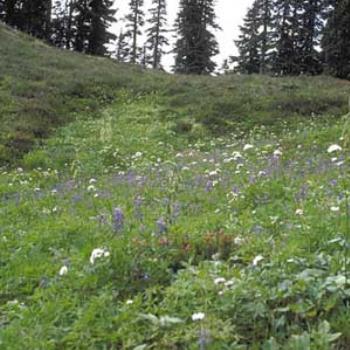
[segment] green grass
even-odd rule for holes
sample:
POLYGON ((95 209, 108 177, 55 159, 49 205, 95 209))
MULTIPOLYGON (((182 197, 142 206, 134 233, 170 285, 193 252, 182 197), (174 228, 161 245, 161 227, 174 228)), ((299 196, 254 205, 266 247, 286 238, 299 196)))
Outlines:
POLYGON ((254 76, 197 77, 175 76, 159 72, 147 71, 135 66, 124 64, 117 64, 111 60, 102 58, 85 56, 48 47, 41 42, 30 37, 12 30, 0 23, 0 120, 1 124, 0 137, 0 164, 12 162, 22 156, 58 128, 74 120, 77 115, 94 114, 98 116, 99 110, 117 99, 116 95, 124 89, 133 97, 155 94, 159 96, 158 106, 162 117, 173 121, 175 131, 197 137, 198 125, 210 131, 220 134, 234 130, 238 125, 247 130, 257 125, 278 125, 281 119, 286 120, 309 117, 315 115, 339 116, 345 113, 350 92, 350 83, 326 77, 277 78, 254 76))
MULTIPOLYGON (((23 55, 15 58, 26 64, 6 61, 6 81, 17 89, 2 88, 1 118, 6 121, 6 133, 1 129, 3 140, 18 129, 13 126, 32 127, 22 121, 29 117, 40 126, 50 122, 51 134, 27 136, 36 146, 22 153, 22 158, 0 170, 0 350, 39 349, 218 349, 349 350, 350 302, 349 117, 345 115, 348 83, 323 77, 282 79, 238 76, 215 78, 181 77, 143 71, 131 66, 122 67, 109 61, 56 51, 7 29, 0 29, 0 35, 13 38, 5 50, 23 50, 23 55), (42 121, 30 110, 26 116, 22 108, 28 102, 16 89, 28 95, 34 84, 33 75, 40 76, 47 95, 35 95, 35 103, 52 111, 55 122, 42 121), (73 78, 82 62, 94 69, 99 81, 92 81, 88 74, 73 78), (97 247, 109 253, 90 262, 91 254, 97 247), (326 152, 331 144, 339 144, 343 149, 332 153, 326 152), (54 61, 62 68, 40 73, 54 61), (123 219, 116 220, 115 208, 123 213, 123 219), (40 64, 34 62, 49 54, 40 64), (53 93, 60 103, 50 99, 53 93), (63 266, 67 273, 59 274, 63 266)), ((4 155, 12 152, 8 142, 3 142, 4 155)))

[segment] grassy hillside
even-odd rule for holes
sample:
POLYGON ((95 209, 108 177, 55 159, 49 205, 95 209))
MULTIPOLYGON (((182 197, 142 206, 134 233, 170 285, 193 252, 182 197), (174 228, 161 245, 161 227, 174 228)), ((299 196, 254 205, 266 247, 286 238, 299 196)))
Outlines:
POLYGON ((230 76, 217 78, 207 77, 192 77, 174 76, 159 72, 145 71, 132 65, 121 65, 107 59, 85 56, 52 48, 28 36, 11 30, 0 23, 0 120, 1 124, 0 137, 0 164, 21 156, 57 128, 75 119, 77 114, 82 115, 94 114, 107 104, 115 101, 119 90, 127 90, 131 97, 155 94, 159 97, 158 104, 164 118, 172 120, 176 131, 196 134, 198 125, 220 133, 234 130, 237 124, 248 129, 255 125, 272 124, 281 119, 287 120, 291 117, 309 117, 313 114, 318 115, 338 116, 345 113, 350 92, 350 83, 325 77, 275 78, 252 76, 230 76))
POLYGON ((0 350, 66 349, 157 350, 175 349, 236 350, 348 350, 350 342, 350 177, 350 115, 346 115, 349 83, 324 77, 279 79, 255 77, 182 77, 143 71, 135 67, 117 65, 111 61, 57 51, 2 27, 0 31, 1 71, 1 116, 4 127, 0 130, 3 159, 15 153, 14 145, 26 145, 16 167, 4 166, 0 171, 0 350), (11 60, 2 58, 11 51, 21 53, 11 60), (34 132, 34 126, 46 133, 34 132))

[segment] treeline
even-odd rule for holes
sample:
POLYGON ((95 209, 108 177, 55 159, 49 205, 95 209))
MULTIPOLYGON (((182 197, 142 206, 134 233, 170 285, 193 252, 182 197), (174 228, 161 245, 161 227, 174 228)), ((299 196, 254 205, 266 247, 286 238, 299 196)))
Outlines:
MULTIPOLYGON (((146 12, 144 0, 129 0, 129 13, 118 20, 123 22, 123 29, 116 35, 110 31, 110 26, 117 22, 118 12, 114 5, 119 1, 105 0, 0 0, 0 19, 12 26, 49 42, 58 47, 96 55, 109 55, 121 62, 135 63, 156 69, 162 69, 162 58, 165 53, 172 52, 175 56, 174 72, 189 74, 209 74, 215 71, 217 67, 213 57, 219 53, 218 43, 214 32, 221 29, 216 21, 215 8, 215 0, 180 0, 178 15, 173 29, 168 31, 166 0, 152 0, 151 7, 146 12), (175 33, 175 47, 169 47, 170 32, 175 33)), ((229 70, 229 62, 234 63, 234 71, 249 74, 256 73, 282 75, 319 74, 325 71, 342 78, 350 78, 350 0, 255 0, 249 10, 240 29, 241 33, 236 43, 240 55, 226 59, 222 70, 229 70)))
POLYGON ((239 56, 231 59, 238 64, 235 69, 240 72, 249 74, 256 73, 271 73, 281 75, 320 74, 326 70, 340 78, 350 78, 350 0, 255 0, 248 12, 241 27, 241 34, 236 43, 239 50, 239 56))

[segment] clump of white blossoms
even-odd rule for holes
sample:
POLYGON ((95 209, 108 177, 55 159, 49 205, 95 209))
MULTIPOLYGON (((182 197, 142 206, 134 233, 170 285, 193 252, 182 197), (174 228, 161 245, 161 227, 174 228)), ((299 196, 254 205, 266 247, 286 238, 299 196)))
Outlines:
POLYGON ((247 151, 253 149, 254 147, 254 146, 250 144, 246 144, 245 146, 244 144, 243 151, 247 151))
POLYGON ((222 277, 219 277, 214 280, 214 284, 218 285, 221 284, 225 283, 226 281, 226 279, 222 277))
POLYGON ((340 207, 336 206, 333 206, 329 209, 333 212, 339 212, 340 211, 340 207))
POLYGON ((252 265, 254 266, 257 266, 263 259, 264 261, 264 257, 261 255, 259 255, 257 256, 253 259, 252 265))
POLYGON ((279 149, 278 149, 274 151, 273 155, 276 157, 281 157, 283 154, 281 150, 279 149))
POLYGON ((108 257, 110 256, 110 252, 107 249, 103 248, 97 248, 93 250, 90 257, 90 263, 93 265, 95 263, 96 259, 99 259, 104 257, 108 257))
POLYGON ((64 267, 63 265, 59 271, 59 275, 62 276, 67 275, 68 273, 68 268, 65 264, 64 267))
POLYGON ((199 313, 194 313, 191 318, 192 318, 192 321, 200 321, 204 319, 205 318, 205 314, 201 312, 197 312, 199 313))
POLYGON ((299 216, 303 216, 304 214, 304 213, 303 209, 296 209, 296 210, 295 214, 299 216))
POLYGON ((329 153, 339 152, 343 150, 342 149, 339 145, 335 144, 334 144, 330 146, 329 147, 327 151, 329 153))

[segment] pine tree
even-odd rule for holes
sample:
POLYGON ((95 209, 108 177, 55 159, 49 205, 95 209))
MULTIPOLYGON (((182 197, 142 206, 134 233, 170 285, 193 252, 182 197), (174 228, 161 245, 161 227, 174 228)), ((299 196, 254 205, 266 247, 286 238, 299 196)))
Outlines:
POLYGON ((335 7, 329 19, 325 32, 322 44, 324 50, 327 67, 330 73, 340 78, 345 78, 350 79, 350 0, 339 0, 335 3, 335 7))
POLYGON ((298 53, 298 46, 300 31, 300 18, 301 4, 300 0, 276 0, 275 6, 276 10, 275 17, 275 24, 276 50, 273 70, 280 75, 293 75, 300 74, 300 56, 298 53))
POLYGON ((163 47, 169 45, 168 39, 166 38, 165 34, 167 31, 165 28, 167 21, 166 0, 153 0, 152 3, 154 6, 149 11, 152 17, 147 21, 151 26, 147 31, 148 38, 147 39, 148 49, 152 51, 152 55, 151 62, 153 69, 157 69, 161 68, 161 58, 165 52, 163 47))
POLYGON ((2 12, 1 18, 8 24, 20 30, 27 32, 27 33, 42 39, 48 39, 50 33, 51 11, 51 0, 2 0, 1 6, 2 12))
POLYGON ((74 16, 74 20, 76 31, 74 42, 74 50, 81 52, 86 52, 88 47, 88 42, 90 27, 90 17, 89 0, 76 0, 75 7, 76 13, 74 16))
POLYGON ((117 45, 116 50, 115 57, 118 62, 127 62, 129 56, 130 50, 130 49, 126 40, 125 41, 126 37, 122 30, 120 33, 118 37, 116 45, 117 45))
POLYGON ((3 21, 5 20, 5 0, 0 0, 0 20, 3 21))
POLYGON ((259 53, 260 47, 259 24, 258 20, 259 14, 259 5, 258 1, 255 1, 252 6, 252 7, 248 9, 248 13, 244 19, 244 24, 240 28, 241 33, 238 40, 235 42, 239 51, 239 57, 233 57, 231 61, 239 63, 236 70, 242 73, 248 74, 259 73, 261 69, 261 57, 259 53))
POLYGON ((321 56, 318 48, 320 45, 321 39, 321 35, 324 29, 324 25, 327 12, 327 1, 323 0, 303 0, 303 11, 301 15, 301 28, 299 46, 300 50, 299 52, 300 56, 301 72, 309 74, 318 74, 322 72, 322 67, 321 56))
POLYGON ((19 29, 20 29, 34 36, 38 37, 42 39, 47 39, 50 33, 51 11, 51 0, 26 0, 22 1, 20 13, 20 20, 19 29))
POLYGON ((250 74, 255 73, 265 73, 268 71, 271 64, 271 60, 273 44, 273 35, 272 31, 273 23, 273 19, 272 15, 273 11, 273 0, 255 0, 248 12, 244 20, 244 24, 240 28, 241 34, 236 43, 239 50, 239 55, 236 59, 239 66, 235 69, 241 72, 250 74))
POLYGON ((102 56, 106 54, 107 50, 105 44, 112 40, 116 38, 116 36, 108 31, 110 24, 116 21, 114 17, 116 10, 112 9, 113 1, 109 0, 91 0, 89 6, 89 13, 90 25, 88 38, 88 42, 87 53, 94 55, 98 55, 102 56))
POLYGON ((176 56, 174 70, 179 73, 192 74, 208 74, 213 72, 217 66, 212 59, 218 52, 218 44, 211 30, 220 28, 216 23, 216 19, 213 0, 180 0, 180 9, 175 26, 178 38, 175 44, 174 52, 176 56))
POLYGON ((2 20, 6 23, 14 27, 20 28, 19 27, 21 20, 20 16, 20 12, 22 1, 20 0, 2 0, 1 9, 2 7, 2 20))
POLYGON ((131 12, 124 18, 127 22, 128 31, 124 34, 131 39, 130 60, 131 63, 136 63, 140 57, 142 50, 138 43, 138 37, 142 34, 140 29, 145 25, 144 17, 144 13, 142 9, 144 4, 144 0, 130 0, 129 7, 131 12))
POLYGON ((69 0, 61 1, 63 0, 58 0, 54 2, 53 10, 53 14, 51 22, 51 33, 50 40, 52 44, 58 47, 63 48, 70 49, 72 45, 72 40, 74 36, 74 17, 73 17, 75 5, 75 0, 69 0))

